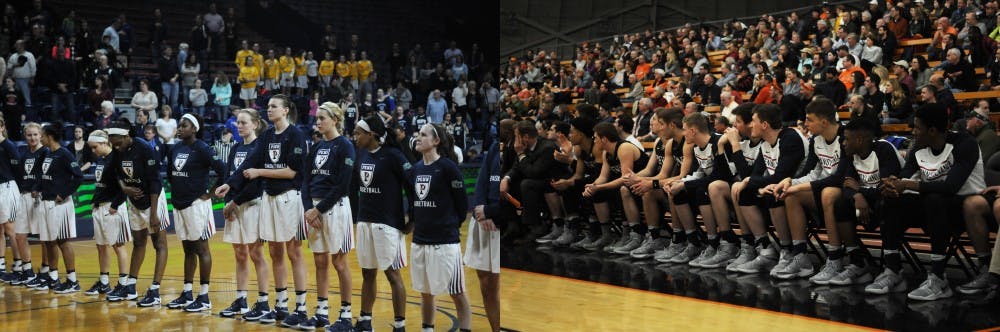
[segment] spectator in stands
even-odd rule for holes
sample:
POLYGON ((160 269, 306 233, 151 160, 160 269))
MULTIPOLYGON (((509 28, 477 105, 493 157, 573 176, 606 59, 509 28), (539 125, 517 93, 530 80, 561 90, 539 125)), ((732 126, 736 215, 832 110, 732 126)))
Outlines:
POLYGON ((904 93, 911 96, 915 95, 916 87, 916 82, 909 72, 909 64, 904 60, 898 60, 893 62, 891 67, 893 75, 895 75, 896 79, 901 86, 905 89, 904 93))
POLYGON ((886 28, 894 34, 892 35, 902 38, 909 36, 909 21, 901 12, 902 8, 895 6, 889 6, 889 17, 886 21, 886 28))
POLYGON ((846 57, 842 59, 842 63, 844 68, 839 75, 839 79, 844 85, 847 90, 850 91, 855 87, 855 77, 854 73, 859 73, 863 76, 867 76, 863 69, 855 63, 855 58, 851 57, 846 57))
POLYGON ((863 119, 866 121, 871 121, 868 123, 879 123, 878 119, 879 113, 871 108, 871 106, 865 103, 864 96, 858 94, 850 95, 849 109, 850 113, 850 121, 854 121, 859 119, 863 119))
POLYGON ((102 110, 100 104, 104 101, 113 101, 112 91, 105 83, 106 77, 102 76, 97 76, 94 80, 94 87, 87 91, 86 100, 87 98, 88 112, 83 112, 80 116, 80 120, 84 122, 94 122, 102 110))
POLYGON ((139 90, 133 97, 130 105, 138 111, 142 111, 153 112, 158 106, 158 99, 155 93, 150 91, 148 82, 145 78, 139 81, 139 90))
POLYGON ((910 18, 908 25, 908 30, 909 36, 916 38, 925 38, 929 35, 931 22, 929 21, 925 11, 921 8, 917 6, 914 6, 909 8, 910 18))
POLYGON ((92 165, 92 163, 95 158, 92 149, 89 148, 87 142, 88 132, 87 134, 82 126, 74 126, 74 138, 72 142, 68 147, 74 153, 75 159, 78 164, 81 171, 85 173, 89 170, 92 165))
POLYGON ((182 89, 180 95, 187 99, 187 103, 190 105, 191 101, 189 97, 190 90, 194 88, 195 83, 198 79, 201 68, 196 54, 190 54, 184 62, 180 69, 181 81, 181 85, 182 89))
POLYGON ((156 120, 155 124, 157 132, 157 135, 164 144, 172 144, 176 136, 177 125, 177 121, 172 118, 172 108, 168 105, 163 105, 161 108, 160 117, 156 120))
POLYGON ((982 160, 989 160, 992 155, 1000 149, 1000 138, 996 133, 995 127, 989 116, 989 102, 986 100, 978 100, 973 110, 971 110, 967 116, 966 127, 969 133, 975 136, 981 151, 982 160))
POLYGON ((229 111, 232 94, 232 89, 227 75, 219 70, 214 78, 214 82, 210 91, 213 96, 213 104, 215 105, 215 109, 214 113, 216 117, 217 121, 221 121, 229 111))
POLYGON ((14 80, 18 89, 22 94, 25 103, 25 107, 29 108, 32 107, 31 91, 31 84, 34 80, 36 75, 36 60, 35 55, 25 49, 25 43, 22 39, 14 42, 15 52, 11 54, 7 61, 7 70, 9 74, 14 80))
POLYGON ((870 35, 865 38, 865 44, 862 49, 861 56, 860 56, 863 61, 867 61, 875 65, 882 65, 883 59, 883 51, 881 47, 877 45, 874 36, 870 35))
POLYGON ((970 44, 970 36, 972 28, 978 28, 980 32, 987 31, 986 25, 979 21, 975 12, 966 12, 965 15, 965 22, 963 28, 958 32, 957 36, 962 45, 966 47, 970 44))
POLYGON ((731 124, 735 116, 732 112, 735 108, 739 106, 734 97, 732 92, 725 91, 720 94, 721 104, 722 108, 720 114, 720 118, 725 118, 729 121, 726 122, 731 124))
POLYGON ((715 76, 709 73, 704 75, 703 83, 696 94, 701 96, 701 104, 712 105, 719 105, 721 101, 720 102, 721 87, 715 84, 715 76))
MULTIPOLYGON (((0 88, 0 98, 2 98, 2 105, 0 105, 0 110, 3 114, 3 119, 8 129, 8 137, 14 140, 18 140, 22 139, 21 134, 21 124, 22 116, 25 116, 25 108, 23 96, 18 89, 13 78, 7 77, 4 81, 2 88, 0 88)), ((31 120, 30 116, 28 119, 31 120)))
POLYGON ((120 24, 117 32, 119 36, 119 44, 120 48, 118 48, 119 52, 125 55, 131 55, 134 45, 134 35, 132 26, 127 22, 126 17, 124 13, 120 13, 118 17, 120 24))
POLYGON ((698 112, 698 104, 694 102, 688 102, 688 103, 684 105, 683 111, 684 115, 686 115, 698 112))
POLYGON ((222 43, 226 25, 223 17, 217 10, 216 3, 211 3, 209 6, 208 12, 203 15, 205 31, 209 34, 210 40, 216 44, 214 48, 210 46, 206 49, 208 52, 212 52, 212 56, 218 58, 225 53, 223 48, 218 44, 222 43))
POLYGON ((995 42, 991 39, 986 38, 977 27, 971 28, 969 37, 970 43, 966 48, 970 56, 970 62, 976 67, 983 67, 989 63, 994 50, 996 49, 995 42))
POLYGON ((909 70, 910 74, 915 80, 915 87, 919 88, 927 85, 934 71, 928 64, 926 58, 919 55, 913 58, 910 62, 909 70))
POLYGON ((243 102, 245 107, 250 108, 256 108, 255 101, 257 97, 257 83, 260 79, 260 75, 258 67, 252 55, 247 55, 244 61, 245 65, 239 67, 239 70, 237 78, 237 83, 240 84, 240 98, 243 102))
POLYGON ((944 73, 952 90, 956 92, 967 91, 975 91, 978 86, 975 79, 975 70, 970 62, 965 60, 960 49, 956 48, 948 49, 946 65, 944 63, 944 73))
POLYGON ((107 89, 113 90, 118 86, 121 77, 118 70, 109 64, 108 56, 102 54, 97 56, 94 68, 89 71, 87 76, 93 79, 97 77, 104 77, 104 84, 107 85, 107 89))
MULTIPOLYGON (((114 104, 110 101, 105 100, 101 102, 100 107, 100 112, 97 117, 95 121, 95 128, 100 129, 106 128, 117 119, 114 104)), ((145 114, 146 111, 139 111, 139 114, 145 114)), ((137 119, 137 123, 142 123, 138 121, 144 120, 140 118, 141 119, 137 119)))
POLYGON ((115 18, 112 22, 112 24, 105 28, 102 34, 102 38, 108 38, 108 43, 113 49, 116 53, 120 51, 120 42, 119 35, 118 31, 120 30, 122 24, 119 18, 115 18))
POLYGON ((428 99, 426 109, 431 123, 435 124, 439 124, 443 123, 444 115, 448 110, 447 102, 444 99, 440 90, 434 90, 432 94, 428 99))
POLYGON ((155 8, 153 12, 153 17, 149 32, 151 52, 153 59, 160 53, 163 42, 167 39, 169 30, 168 31, 168 26, 162 15, 160 8, 155 8))
POLYGON ((204 118, 205 114, 206 105, 208 100, 208 95, 206 90, 202 86, 202 82, 200 79, 196 79, 192 88, 188 91, 188 95, 187 97, 190 103, 192 110, 201 117, 204 118))
POLYGON ((913 100, 902 85, 894 77, 882 82, 880 87, 881 91, 885 96, 883 106, 875 105, 880 109, 885 110, 881 115, 883 123, 888 124, 908 123, 913 111, 913 100))
POLYGON ((872 76, 865 77, 862 84, 863 88, 862 93, 864 97, 866 105, 878 111, 883 111, 882 107, 886 105, 886 96, 880 89, 881 84, 882 82, 878 75, 870 75, 872 76))
POLYGON ((76 118, 76 114, 74 97, 74 93, 78 84, 76 84, 73 63, 64 56, 65 49, 57 47, 46 65, 48 69, 45 71, 49 77, 43 78, 50 82, 52 109, 53 113, 48 116, 51 121, 57 119, 67 122, 73 122, 76 118))
POLYGON ((797 98, 802 98, 802 81, 799 77, 799 72, 795 70, 791 65, 785 69, 786 80, 783 86, 783 90, 782 92, 783 96, 794 96, 797 98))
POLYGON ((180 74, 176 59, 174 56, 172 48, 168 46, 164 48, 163 54, 159 59, 157 68, 161 85, 161 91, 163 98, 162 104, 166 105, 170 105, 172 109, 178 108, 179 102, 178 98, 179 94, 179 86, 180 74))

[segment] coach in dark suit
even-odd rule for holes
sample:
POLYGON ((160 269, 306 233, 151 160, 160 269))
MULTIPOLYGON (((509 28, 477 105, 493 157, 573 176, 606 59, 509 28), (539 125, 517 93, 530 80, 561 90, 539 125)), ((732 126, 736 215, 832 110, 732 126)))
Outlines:
POLYGON ((555 161, 554 156, 556 144, 550 140, 539 137, 533 121, 520 121, 515 127, 515 138, 514 151, 517 155, 517 161, 501 180, 500 188, 501 192, 509 193, 512 185, 517 186, 523 211, 521 216, 522 226, 529 227, 535 227, 536 236, 545 229, 540 220, 541 209, 545 206, 544 193, 553 191, 549 184, 560 167, 565 167, 555 161))

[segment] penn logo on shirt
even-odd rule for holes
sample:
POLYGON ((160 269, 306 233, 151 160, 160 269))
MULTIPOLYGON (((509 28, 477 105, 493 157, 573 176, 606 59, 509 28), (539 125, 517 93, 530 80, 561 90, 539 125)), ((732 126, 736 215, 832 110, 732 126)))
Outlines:
POLYGON ((126 160, 122 161, 122 168, 123 172, 127 177, 132 178, 133 178, 133 170, 134 170, 133 166, 133 162, 130 160, 126 160))
POLYGON ((31 174, 35 163, 35 159, 33 158, 27 158, 24 167, 26 175, 27 174, 31 174))
POLYGON ((320 168, 325 164, 329 157, 330 151, 330 149, 326 148, 328 149, 321 149, 317 151, 317 154, 315 159, 314 162, 316 168, 320 168))
POLYGON ((45 158, 42 165, 42 172, 43 174, 47 174, 52 162, 52 158, 50 156, 49 158, 45 158))
POLYGON ((101 182, 102 177, 104 169, 104 165, 96 165, 95 170, 95 182, 101 182))
POLYGON ((370 186, 375 168, 375 164, 362 163, 360 167, 360 173, 363 186, 367 187, 370 186))
POLYGON ((174 164, 175 170, 179 171, 182 170, 187 161, 189 157, 189 153, 178 153, 174 161, 174 164))
POLYGON ((236 169, 240 167, 246 158, 248 152, 242 151, 235 153, 234 162, 234 167, 232 168, 236 169))
POLYGON ((269 143, 268 147, 270 160, 274 163, 276 163, 279 161, 281 153, 281 143, 277 142, 273 142, 275 143, 269 143))
POLYGON ((416 192, 419 200, 425 200, 429 193, 430 185, 432 179, 432 175, 417 175, 415 182, 416 192))

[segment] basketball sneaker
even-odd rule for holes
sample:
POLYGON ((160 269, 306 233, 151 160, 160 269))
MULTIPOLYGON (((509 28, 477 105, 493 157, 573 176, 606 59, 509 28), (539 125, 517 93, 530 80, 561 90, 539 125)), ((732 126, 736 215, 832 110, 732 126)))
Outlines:
POLYGON ((872 277, 869 269, 865 267, 849 264, 845 269, 829 280, 829 285, 844 286, 858 284, 865 284, 872 281, 872 277))
POLYGON ((789 263, 780 269, 776 268, 771 271, 771 276, 780 279, 790 279, 809 276, 814 273, 814 268, 812 263, 809 259, 808 255, 804 253, 801 253, 797 255, 790 255, 789 263))
POLYGON ((146 293, 144 298, 137 302, 138 307, 150 307, 162 304, 160 296, 158 289, 148 289, 146 293))
POLYGON ((14 285, 24 285, 36 278, 35 274, 32 270, 28 269, 26 270, 22 270, 20 274, 18 275, 18 279, 13 281, 11 284, 14 285))
POLYGON ((563 247, 567 246, 575 242, 580 236, 580 232, 572 228, 570 224, 568 223, 563 226, 564 227, 563 231, 559 237, 552 241, 552 245, 556 246, 563 247))
POLYGON ((640 247, 633 250, 629 253, 632 258, 637 259, 646 259, 654 256, 655 253, 659 250, 665 250, 668 239, 661 237, 654 239, 649 235, 647 233, 647 238, 640 247))
POLYGON ((904 292, 907 288, 907 284, 905 279, 899 274, 888 268, 887 268, 876 277, 873 283, 866 286, 864 291, 869 294, 881 295, 893 292, 904 292))
POLYGON ((738 272, 752 274, 759 273, 765 271, 770 271, 777 263, 778 255, 773 248, 761 249, 760 253, 752 260, 740 265, 736 269, 738 272))
POLYGON ((71 281, 67 279, 65 282, 59 284, 53 289, 54 293, 59 294, 65 294, 77 292, 82 289, 77 281, 71 281))
POLYGON ((703 246, 688 242, 684 250, 669 260, 670 263, 681 264, 686 264, 695 258, 704 250, 703 246))
POLYGON ((928 275, 924 282, 916 289, 908 293, 907 297, 912 300, 931 301, 951 297, 953 294, 948 282, 947 279, 939 277, 933 273, 928 273, 928 275))
POLYGON ((701 268, 713 269, 723 267, 730 263, 733 259, 737 257, 739 248, 737 244, 735 243, 722 242, 713 256, 700 262, 701 268))
POLYGON ((562 234, 564 230, 562 226, 559 226, 554 223, 551 224, 551 228, 550 232, 536 239, 535 242, 541 244, 545 244, 550 243, 555 240, 559 238, 562 234))
POLYGON ((738 268, 739 266, 755 259, 757 255, 757 252, 753 246, 744 243, 740 245, 739 252, 735 259, 730 262, 726 267, 726 271, 731 272, 738 272, 738 268))
MULTIPOLYGON (((259 321, 263 319, 266 315, 271 313, 268 303, 264 301, 257 301, 251 310, 243 314, 243 319, 247 321, 259 321)), ((273 323, 273 317, 271 322, 273 323)))
POLYGON ((354 328, 352 325, 352 318, 340 318, 335 322, 327 328, 327 331, 336 332, 353 332, 354 328))
POLYGON ((699 268, 703 267, 703 262, 713 257, 717 253, 717 248, 713 247, 709 245, 710 246, 705 246, 705 248, 699 253, 697 257, 688 262, 688 265, 692 267, 699 267, 699 268))
POLYGON ((167 307, 171 309, 181 309, 186 307, 194 302, 192 291, 182 291, 178 298, 168 303, 167 307))
POLYGON ((658 255, 654 255, 654 259, 658 262, 663 263, 669 263, 676 256, 683 252, 687 246, 687 242, 682 242, 678 243, 670 243, 666 250, 662 251, 658 255))
POLYGON ((103 283, 99 280, 92 284, 94 285, 85 292, 86 295, 92 295, 107 294, 112 290, 109 284, 103 283))
POLYGON ((314 316, 300 323, 297 328, 301 330, 310 330, 308 331, 319 329, 323 330, 331 324, 327 315, 314 314, 314 316))
POLYGON ((633 250, 641 246, 645 238, 641 235, 635 232, 629 232, 628 236, 623 236, 623 238, 626 238, 620 245, 613 248, 612 253, 620 255, 627 255, 633 250))
POLYGON ((201 294, 191 303, 183 309, 187 312, 198 312, 207 311, 211 310, 211 304, 209 298, 207 294, 201 294))
POLYGON ((354 331, 357 332, 372 332, 373 328, 371 324, 371 320, 359 320, 355 326, 354 327, 354 331))
POLYGON ((997 286, 997 282, 996 277, 990 274, 990 272, 985 269, 976 278, 965 284, 955 287, 960 293, 968 295, 973 295, 986 292, 997 286))
POLYGON ((830 280, 835 277, 844 270, 843 260, 839 259, 830 259, 828 258, 825 265, 821 269, 818 273, 809 278, 810 282, 817 285, 825 285, 829 284, 830 280))
POLYGON ((241 297, 234 300, 230 306, 220 312, 220 316, 224 317, 229 318, 233 317, 237 315, 245 315, 250 311, 247 303, 246 298, 241 297))
POLYGON ((295 310, 294 312, 288 315, 281 322, 282 326, 295 328, 308 320, 308 318, 305 313, 305 310, 295 310))

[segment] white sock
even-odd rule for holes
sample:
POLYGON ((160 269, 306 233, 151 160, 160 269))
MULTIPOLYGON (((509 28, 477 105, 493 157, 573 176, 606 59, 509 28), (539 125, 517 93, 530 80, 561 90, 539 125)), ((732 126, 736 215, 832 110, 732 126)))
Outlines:
POLYGON ((151 285, 149 289, 152 290, 158 290, 160 287, 160 285, 155 283, 151 285))
POLYGON ((305 310, 306 294, 306 292, 301 292, 301 293, 297 291, 296 294, 296 311, 302 310, 303 311, 305 310))
POLYGON ((14 266, 12 267, 12 271, 16 272, 20 272, 22 269, 22 261, 20 260, 15 260, 14 266))
POLYGON ((58 271, 56 270, 50 270, 49 273, 50 278, 53 280, 58 280, 58 271))
POLYGON ((128 280, 127 276, 119 276, 118 281, 119 284, 122 285, 126 285, 128 284, 128 280))
POLYGON ((183 286, 183 290, 184 292, 188 292, 192 291, 193 287, 193 284, 191 283, 184 283, 183 286))
POLYGON ((359 318, 358 321, 371 321, 373 317, 362 314, 359 318))
POLYGON ((76 282, 77 280, 76 276, 76 272, 74 270, 73 272, 69 272, 67 275, 67 279, 72 282, 76 282))
POLYGON ((30 262, 29 262, 22 264, 22 271, 32 271, 32 266, 30 262))
POLYGON ((137 278, 127 277, 127 284, 125 285, 135 285, 137 282, 137 278))
POLYGON ((316 313, 317 315, 321 315, 328 316, 329 312, 328 300, 326 299, 322 299, 324 300, 318 300, 317 303, 316 313))
POLYGON ((237 298, 247 299, 247 291, 237 291, 237 298))
POLYGON ((287 288, 286 290, 282 290, 277 292, 276 299, 275 309, 282 308, 286 309, 287 311, 287 300, 288 302, 287 288))
POLYGON ((49 272, 50 271, 50 267, 46 265, 44 265, 40 268, 39 273, 40 274, 44 274, 49 272))
POLYGON ((109 283, 109 278, 108 274, 101 274, 99 277, 100 283, 104 285, 108 285, 109 283))
POLYGON ((201 284, 201 288, 199 294, 200 295, 204 295, 208 294, 209 290, 209 284, 201 284))
POLYGON ((6 263, 4 258, 0 258, 0 271, 5 271, 6 269, 6 263))
POLYGON ((267 295, 258 295, 257 303, 258 302, 263 302, 267 303, 269 300, 269 296, 267 295))
POLYGON ((432 328, 424 328, 423 327, 422 332, 434 332, 434 329, 432 328))
POLYGON ((352 318, 351 308, 350 304, 345 306, 341 306, 340 313, 340 318, 348 318, 348 319, 352 318))
POLYGON ((401 328, 405 327, 405 320, 398 320, 400 321, 396 321, 392 324, 394 328, 401 328))

